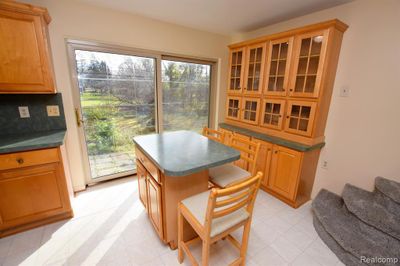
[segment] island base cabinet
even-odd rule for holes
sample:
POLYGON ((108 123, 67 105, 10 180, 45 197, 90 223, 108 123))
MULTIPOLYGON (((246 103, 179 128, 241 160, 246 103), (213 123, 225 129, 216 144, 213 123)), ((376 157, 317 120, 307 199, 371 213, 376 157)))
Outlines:
POLYGON ((50 149, 48 153, 54 155, 54 158, 47 158, 52 163, 46 163, 46 160, 37 165, 29 166, 24 166, 24 164, 30 165, 35 164, 34 159, 46 150, 0 155, 0 165, 2 165, 0 171, 0 237, 1 237, 59 220, 72 217, 73 215, 69 200, 69 196, 62 163, 59 159, 60 157, 59 149, 50 149), (20 165, 13 168, 12 164, 16 157, 20 165))
POLYGON ((161 199, 162 195, 161 191, 161 187, 149 174, 147 177, 147 187, 148 205, 148 209, 147 207, 149 217, 152 224, 160 238, 163 239, 163 230, 162 207, 162 201, 161 199))
POLYGON ((136 159, 137 170, 138 186, 139 194, 139 198, 146 209, 147 209, 147 204, 148 200, 147 193, 147 183, 146 179, 147 177, 147 173, 145 169, 141 163, 137 160, 136 159))

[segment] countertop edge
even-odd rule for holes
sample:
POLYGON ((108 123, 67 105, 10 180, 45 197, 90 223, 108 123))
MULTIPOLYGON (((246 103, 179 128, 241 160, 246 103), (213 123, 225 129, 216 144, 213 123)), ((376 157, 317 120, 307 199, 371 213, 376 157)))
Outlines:
POLYGON ((62 146, 65 142, 66 134, 67 130, 66 129, 64 130, 60 130, 56 133, 63 133, 63 135, 60 139, 47 143, 33 144, 17 147, 12 147, 0 148, 0 155, 3 154, 32 151, 37 150, 50 148, 54 148, 62 146))
POLYGON ((257 138, 258 139, 273 143, 274 144, 280 145, 291 149, 303 152, 306 152, 321 148, 325 146, 325 142, 323 142, 310 146, 303 144, 291 141, 277 137, 271 136, 267 134, 253 131, 248 129, 246 129, 226 123, 219 123, 219 126, 224 129, 238 132, 239 133, 257 138))

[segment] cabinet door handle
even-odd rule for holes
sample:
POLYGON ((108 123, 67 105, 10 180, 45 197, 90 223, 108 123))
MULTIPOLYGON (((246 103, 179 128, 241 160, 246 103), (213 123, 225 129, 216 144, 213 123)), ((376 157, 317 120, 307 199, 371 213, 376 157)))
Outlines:
POLYGON ((16 160, 19 164, 23 164, 24 162, 25 161, 21 158, 20 158, 16 160))
POLYGON ((276 154, 279 152, 276 150, 273 152, 276 154))
POLYGON ((294 90, 292 89, 288 90, 291 92, 294 90))

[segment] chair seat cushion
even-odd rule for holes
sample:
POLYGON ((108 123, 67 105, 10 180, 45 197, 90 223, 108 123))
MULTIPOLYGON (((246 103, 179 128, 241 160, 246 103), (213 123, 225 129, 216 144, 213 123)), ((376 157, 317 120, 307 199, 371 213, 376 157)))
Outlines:
MULTIPOLYGON (((246 209, 242 208, 236 211, 225 216, 220 217, 212 220, 210 237, 213 237, 225 231, 241 222, 245 220, 250 216, 246 209)), ((190 197, 183 200, 182 203, 192 214, 196 218, 200 224, 204 226, 205 221, 209 195, 210 195, 210 190, 190 197)), ((223 200, 224 198, 222 197, 218 200, 223 200)), ((216 208, 215 211, 222 210, 216 208)), ((228 205, 223 208, 229 207, 228 205)))
POLYGON ((211 179, 212 182, 220 187, 224 188, 232 184, 249 177, 252 175, 247 171, 239 167, 232 164, 226 164, 220 166, 214 167, 209 169, 209 175, 211 179))

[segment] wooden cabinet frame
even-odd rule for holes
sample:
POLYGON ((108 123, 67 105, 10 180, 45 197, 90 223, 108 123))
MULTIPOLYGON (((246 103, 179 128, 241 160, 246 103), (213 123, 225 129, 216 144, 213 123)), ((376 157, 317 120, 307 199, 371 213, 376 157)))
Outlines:
POLYGON ((243 97, 242 101, 241 116, 241 121, 247 123, 257 125, 259 121, 259 117, 260 111, 259 113, 260 107, 260 99, 258 98, 243 97), (245 119, 245 113, 246 111, 245 106, 247 101, 256 102, 257 106, 255 112, 255 121, 250 121, 252 120, 245 119))
MULTIPOLYGON (((259 43, 261 44, 257 44, 251 45, 246 47, 245 69, 245 73, 243 81, 243 93, 246 95, 260 95, 262 92, 264 86, 263 81, 264 83, 264 76, 265 56, 267 48, 267 47, 266 43, 259 43), (258 91, 254 91, 246 89, 248 88, 248 85, 249 71, 250 59, 250 54, 252 49, 256 49, 261 47, 262 51, 260 65, 259 80, 258 91)), ((255 54, 256 58, 257 54, 255 54)))
POLYGON ((228 119, 237 120, 238 122, 241 118, 242 102, 242 98, 237 96, 227 96, 226 107, 226 115, 228 119), (230 107, 229 104, 229 100, 238 100, 238 108, 237 117, 235 117, 229 116, 229 111, 230 107))
MULTIPOLYGON (((311 136, 313 129, 314 129, 315 115, 317 107, 317 103, 316 102, 304 101, 293 101, 291 100, 287 102, 287 107, 285 123, 284 129, 288 132, 300 135, 309 136, 311 136), (310 115, 307 119, 303 117, 303 120, 308 120, 307 130, 306 131, 298 130, 290 128, 290 125, 291 111, 294 105, 297 105, 303 107, 310 107, 310 115)), ((298 123, 300 123, 300 119, 302 119, 301 114, 301 110, 299 110, 299 115, 298 119, 299 119, 298 123)))
POLYGON ((282 129, 284 118, 285 113, 286 101, 282 99, 276 99, 264 98, 262 101, 260 124, 261 126, 274 129, 278 129, 278 130, 282 129), (278 125, 274 125, 266 123, 264 123, 265 119, 266 103, 279 104, 281 105, 281 107, 279 115, 278 125))
POLYGON ((139 193, 139 197, 146 210, 147 208, 148 203, 147 188, 147 172, 143 165, 137 160, 136 159, 137 170, 138 186, 139 193))
POLYGON ((245 51, 245 47, 241 47, 239 48, 238 48, 230 50, 229 58, 228 87, 228 93, 231 94, 241 94, 243 90, 243 83, 245 67, 245 58, 246 56, 245 51), (240 88, 239 90, 235 90, 231 89, 231 85, 232 71, 232 67, 233 53, 237 53, 235 52, 241 52, 242 54, 241 63, 240 61, 241 69, 240 74, 239 76, 240 80, 239 84, 240 88))
MULTIPOLYGON (((329 35, 329 30, 327 29, 325 30, 315 31, 295 36, 295 39, 293 51, 293 61, 291 73, 291 77, 289 87, 289 95, 292 97, 303 97, 318 98, 320 92, 322 81, 322 75, 324 71, 327 51, 327 47, 329 35), (320 54, 319 56, 319 60, 314 89, 313 93, 301 92, 296 92, 295 89, 298 67, 300 59, 301 45, 303 39, 309 38, 313 38, 315 36, 323 36, 320 54)), ((308 70, 308 63, 307 65, 306 74, 308 70)), ((305 86, 304 83, 303 90, 305 86)), ((311 50, 311 44, 310 47, 311 50)), ((303 82, 306 83, 306 81, 303 82)))
MULTIPOLYGON (((276 96, 286 96, 288 91, 289 81, 289 77, 291 65, 292 57, 293 43, 294 37, 290 37, 288 38, 284 38, 270 41, 269 44, 268 52, 268 56, 266 58, 267 61, 265 69, 265 75, 264 73, 265 78, 264 93, 265 95, 276 96), (286 60, 286 64, 284 74, 283 87, 283 91, 270 91, 268 90, 270 74, 272 59, 273 46, 276 44, 280 44, 285 42, 289 43, 288 44, 288 48, 286 60)), ((278 65, 277 67, 277 72, 278 70, 278 65)))

